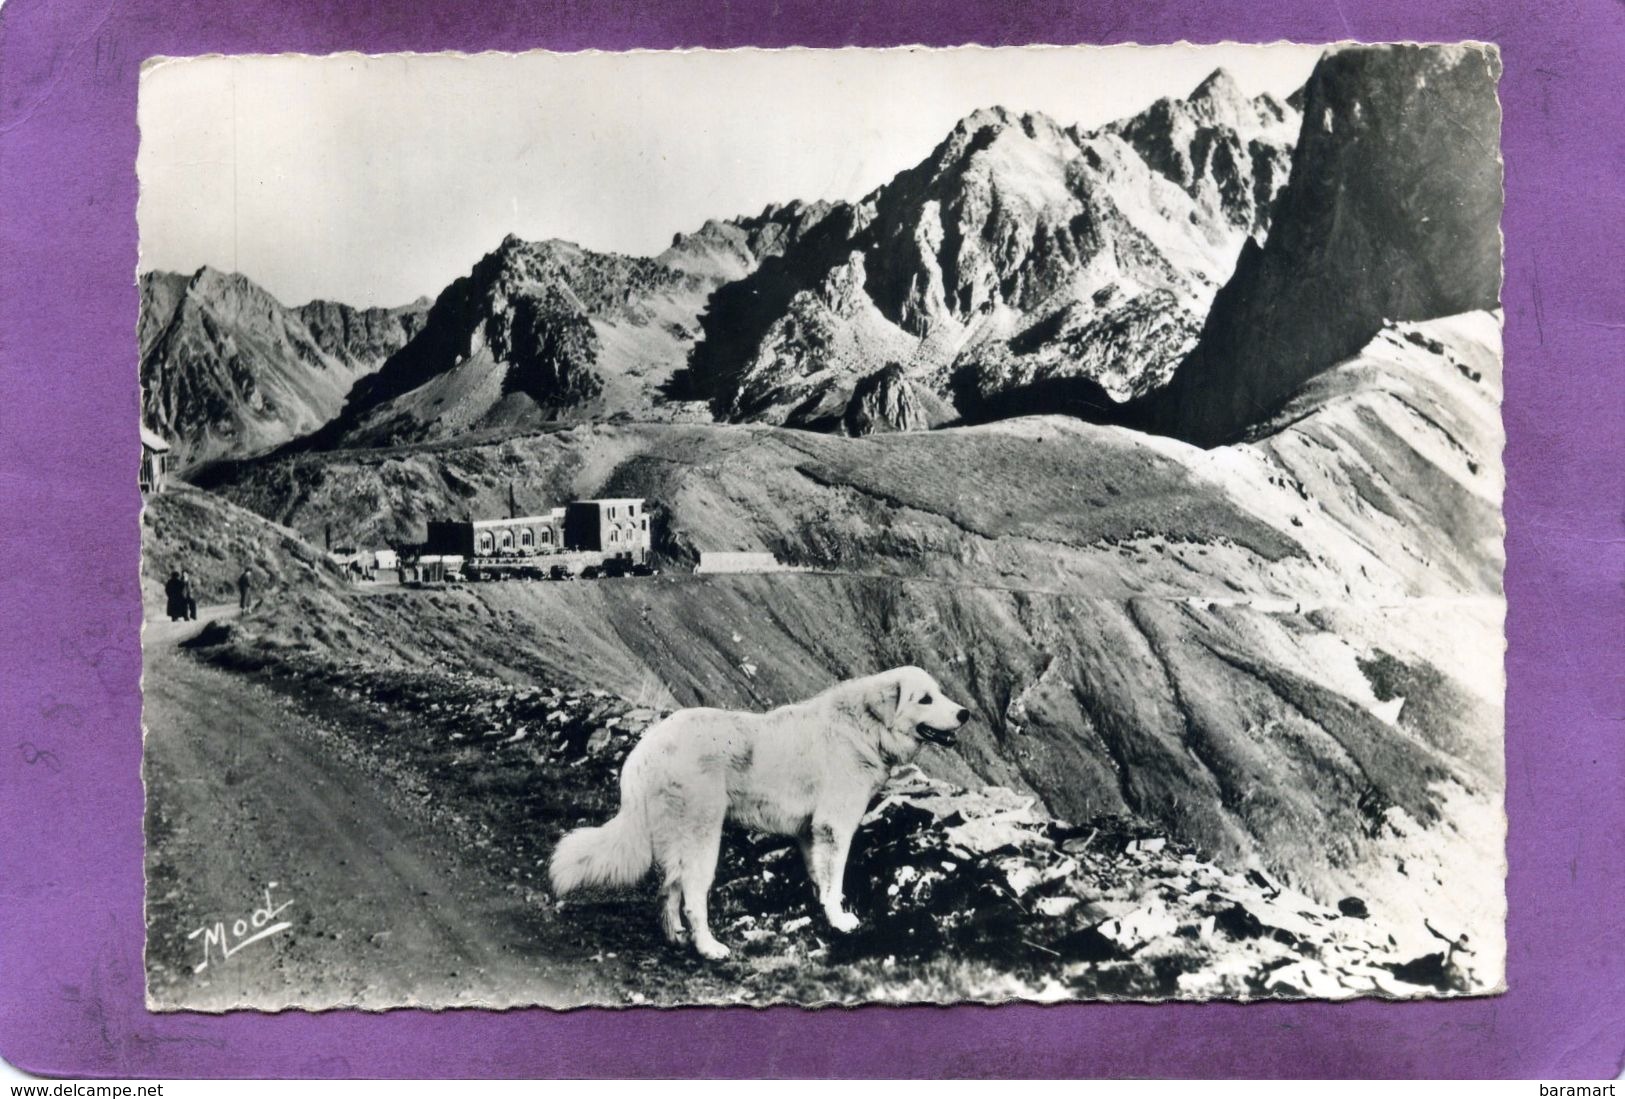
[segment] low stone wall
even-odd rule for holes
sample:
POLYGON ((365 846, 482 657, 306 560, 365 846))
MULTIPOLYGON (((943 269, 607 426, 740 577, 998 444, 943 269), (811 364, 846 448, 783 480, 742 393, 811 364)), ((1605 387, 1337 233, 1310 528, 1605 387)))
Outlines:
POLYGON ((698 574, 804 572, 811 571, 804 566, 787 565, 779 561, 773 554, 765 552, 722 552, 702 551, 694 571, 698 574))

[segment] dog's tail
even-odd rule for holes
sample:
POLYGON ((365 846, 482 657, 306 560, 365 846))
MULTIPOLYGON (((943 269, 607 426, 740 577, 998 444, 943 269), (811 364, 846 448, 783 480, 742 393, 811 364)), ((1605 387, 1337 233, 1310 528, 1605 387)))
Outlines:
POLYGON ((578 889, 591 886, 626 886, 634 884, 646 874, 653 862, 652 844, 640 799, 623 797, 622 807, 616 816, 602 826, 576 829, 562 838, 551 858, 549 872, 554 895, 559 898, 578 889))

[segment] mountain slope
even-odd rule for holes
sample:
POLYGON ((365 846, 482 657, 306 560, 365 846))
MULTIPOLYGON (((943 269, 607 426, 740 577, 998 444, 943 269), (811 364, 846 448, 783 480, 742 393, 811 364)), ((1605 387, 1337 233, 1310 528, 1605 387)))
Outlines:
POLYGON ((359 310, 334 302, 317 302, 292 310, 244 276, 204 267, 191 276, 165 272, 150 272, 141 277, 142 308, 139 323, 144 421, 170 442, 179 467, 262 452, 323 425, 340 409, 352 384, 413 336, 422 319, 422 306, 359 310))
POLYGON ((1207 445, 1235 438, 1262 414, 1273 412, 1308 378, 1353 354, 1391 320, 1419 320, 1497 306, 1501 281, 1499 111, 1495 88, 1501 66, 1495 51, 1479 46, 1342 48, 1320 61, 1306 87, 1302 138, 1267 242, 1247 246, 1230 281, 1215 299, 1198 344, 1165 390, 1150 399, 1144 421, 1160 431, 1207 445))
POLYGON ((189 571, 199 604, 237 602, 237 581, 244 568, 250 570, 251 590, 257 599, 277 589, 299 588, 329 597, 341 587, 344 577, 323 552, 294 533, 216 495, 180 483, 148 498, 141 514, 141 579, 149 604, 162 606, 162 586, 172 571, 189 571))
POLYGON ((663 265, 719 283, 743 278, 756 269, 764 258, 781 254, 811 227, 828 215, 832 208, 828 202, 804 203, 797 200, 782 205, 771 204, 758 215, 724 220, 711 219, 695 232, 676 235, 670 247, 655 259, 663 265))
POLYGON ((676 237, 668 250, 655 259, 594 252, 564 241, 527 242, 511 236, 440 294, 428 312, 423 333, 354 391, 341 417, 319 441, 372 445, 486 430, 521 430, 551 421, 603 418, 618 414, 640 419, 691 419, 704 413, 665 400, 662 390, 672 371, 683 361, 698 329, 697 320, 713 290, 788 246, 828 212, 826 206, 793 204, 769 207, 756 217, 710 222, 694 233, 676 237))
POLYGON ((718 293, 702 322, 705 334, 673 389, 708 401, 719 418, 827 428, 837 422, 855 381, 893 360, 975 420, 1009 395, 1055 378, 1086 378, 1116 402, 1158 387, 1192 344, 1214 291, 1229 275, 1243 242, 1267 232, 1272 199, 1285 178, 1297 115, 1267 96, 1247 100, 1221 70, 1185 100, 1161 100, 1136 118, 1085 134, 1041 116, 987 108, 963 119, 929 157, 856 204, 840 206, 778 259, 718 293))

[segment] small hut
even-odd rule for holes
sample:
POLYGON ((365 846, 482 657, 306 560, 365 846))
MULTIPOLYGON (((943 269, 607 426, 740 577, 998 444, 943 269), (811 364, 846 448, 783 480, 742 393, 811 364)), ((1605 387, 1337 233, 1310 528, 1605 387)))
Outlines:
POLYGON ((143 425, 140 429, 142 452, 139 479, 140 489, 144 496, 162 491, 167 473, 170 447, 164 439, 143 425))

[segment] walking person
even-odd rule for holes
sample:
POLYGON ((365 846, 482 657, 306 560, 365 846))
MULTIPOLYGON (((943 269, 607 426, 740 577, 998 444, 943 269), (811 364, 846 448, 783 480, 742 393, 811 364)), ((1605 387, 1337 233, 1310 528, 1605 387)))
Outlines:
POLYGON ((197 617, 197 604, 194 586, 188 570, 183 570, 180 577, 181 583, 183 615, 187 620, 195 621, 197 617))
POLYGON ((186 614, 185 606, 184 586, 180 571, 173 568, 164 586, 164 590, 166 598, 166 611, 172 622, 184 618, 186 614))
POLYGON ((237 580, 237 586, 239 594, 239 612, 245 612, 249 609, 251 582, 250 568, 245 565, 237 580))

